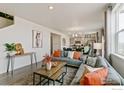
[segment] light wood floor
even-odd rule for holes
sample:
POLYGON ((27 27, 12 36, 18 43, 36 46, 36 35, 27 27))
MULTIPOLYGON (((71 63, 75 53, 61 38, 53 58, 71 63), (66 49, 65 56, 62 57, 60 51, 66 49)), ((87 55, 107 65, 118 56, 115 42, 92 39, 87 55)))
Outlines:
POLYGON ((21 80, 22 78, 25 78, 28 77, 29 74, 33 73, 33 71, 41 67, 41 63, 39 62, 36 68, 36 64, 34 64, 31 66, 31 65, 29 65, 15 70, 15 69, 13 75, 11 75, 11 72, 10 72, 7 74, 7 73, 0 74, 0 85, 12 85, 12 84, 17 82, 18 83, 18 82, 22 82, 23 84, 24 80, 21 80), (20 78, 20 79, 19 78, 20 78), (20 80, 20 81, 19 81, 20 80))

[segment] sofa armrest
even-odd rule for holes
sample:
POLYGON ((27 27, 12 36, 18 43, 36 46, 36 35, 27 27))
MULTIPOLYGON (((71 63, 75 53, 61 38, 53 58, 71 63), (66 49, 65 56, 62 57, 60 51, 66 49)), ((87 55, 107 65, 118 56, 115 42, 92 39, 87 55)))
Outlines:
POLYGON ((79 85, 79 82, 84 72, 85 68, 84 69, 84 64, 82 63, 79 68, 76 74, 71 83, 71 85, 79 85))

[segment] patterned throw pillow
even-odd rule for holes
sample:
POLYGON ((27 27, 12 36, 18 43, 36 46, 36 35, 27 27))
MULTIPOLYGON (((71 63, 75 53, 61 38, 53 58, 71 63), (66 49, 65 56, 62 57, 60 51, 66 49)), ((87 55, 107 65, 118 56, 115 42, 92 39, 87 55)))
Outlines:
POLYGON ((89 73, 85 74, 83 84, 86 85, 104 85, 107 77, 108 75, 108 69, 107 68, 104 68, 100 69, 96 71, 89 73))
POLYGON ((98 68, 94 68, 86 65, 84 67, 85 69, 83 74, 80 80, 80 85, 102 85, 106 84, 106 82, 108 74, 108 68, 102 67, 98 68))
POLYGON ((84 71, 82 76, 80 80, 80 85, 84 85, 84 76, 88 73, 89 73, 102 69, 103 67, 98 68, 94 68, 90 66, 86 65, 84 65, 84 71))
POLYGON ((95 67, 96 62, 97 58, 98 57, 88 57, 86 60, 86 64, 90 66, 95 67))

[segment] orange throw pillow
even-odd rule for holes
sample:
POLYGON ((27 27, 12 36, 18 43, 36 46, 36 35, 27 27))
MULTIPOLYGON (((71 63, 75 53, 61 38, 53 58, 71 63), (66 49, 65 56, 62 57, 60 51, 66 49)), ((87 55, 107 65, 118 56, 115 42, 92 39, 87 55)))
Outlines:
POLYGON ((60 57, 61 55, 61 51, 59 50, 55 50, 53 54, 54 57, 60 57))
POLYGON ((96 71, 89 73, 87 73, 84 77, 84 79, 83 84, 86 85, 104 85, 105 84, 105 80, 107 77, 108 73, 108 69, 106 68, 102 68, 104 69, 100 69, 96 71))
POLYGON ((73 57, 75 59, 80 59, 81 54, 79 53, 81 52, 76 52, 75 50, 73 57))
POLYGON ((82 76, 80 80, 80 85, 84 85, 84 77, 87 73, 91 73, 100 69, 103 69, 105 67, 94 68, 90 66, 86 65, 84 65, 84 71, 82 76))

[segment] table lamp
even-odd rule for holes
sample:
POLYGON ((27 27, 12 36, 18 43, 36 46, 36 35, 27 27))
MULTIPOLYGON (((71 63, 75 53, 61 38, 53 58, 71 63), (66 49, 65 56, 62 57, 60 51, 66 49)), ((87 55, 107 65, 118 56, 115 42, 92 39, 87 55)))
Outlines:
POLYGON ((100 51, 102 48, 102 43, 94 43, 93 46, 93 48, 97 50, 96 53, 97 57, 98 56, 100 55, 100 51))

